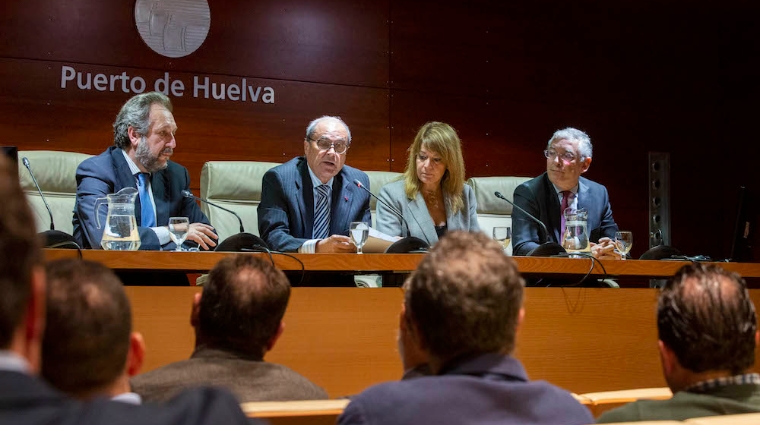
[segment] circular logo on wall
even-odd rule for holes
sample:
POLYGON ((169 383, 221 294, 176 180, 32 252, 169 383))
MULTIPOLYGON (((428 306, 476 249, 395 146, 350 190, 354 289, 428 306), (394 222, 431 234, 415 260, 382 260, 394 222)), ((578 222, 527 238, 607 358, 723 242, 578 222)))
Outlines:
POLYGON ((137 0, 135 4, 135 20, 137 29, 143 40, 153 51, 164 56, 174 58, 187 56, 199 48, 205 40, 210 27, 210 10, 207 0, 137 0))

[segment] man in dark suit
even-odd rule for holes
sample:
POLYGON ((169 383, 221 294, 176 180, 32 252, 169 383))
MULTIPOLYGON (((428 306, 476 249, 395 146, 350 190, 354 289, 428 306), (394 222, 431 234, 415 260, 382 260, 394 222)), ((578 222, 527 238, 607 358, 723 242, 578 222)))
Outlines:
POLYGON ((196 294, 191 314, 191 323, 195 329, 196 337, 195 351, 188 360, 173 363, 132 378, 132 389, 147 401, 165 401, 183 389, 205 384, 212 384, 230 389, 241 402, 327 399, 328 395, 322 389, 287 367, 263 361, 264 354, 272 349, 284 330, 283 318, 290 295, 290 286, 283 272, 264 259, 239 254, 222 259, 210 272, 202 294, 196 294))
POLYGON ((0 224, 0 325, 0 423, 34 425, 65 423, 87 425, 106 424, 111 425, 134 424, 148 425, 243 424, 247 422, 234 397, 224 391, 205 389, 189 391, 164 406, 137 406, 101 398, 85 403, 70 399, 35 376, 40 369, 41 347, 45 321, 45 273, 43 267, 43 258, 35 228, 34 219, 19 184, 17 167, 8 163, 7 159, 0 157, 0 224))
POLYGON ((664 378, 673 393, 673 398, 665 400, 641 400, 604 413, 599 418, 598 423, 611 423, 635 421, 683 421, 690 418, 760 412, 760 375, 751 371, 755 362, 755 354, 758 337, 756 312, 744 280, 737 274, 713 265, 694 263, 682 267, 663 288, 659 296, 657 311, 658 345, 664 378))
POLYGON ((97 214, 102 227, 107 213, 105 206, 95 211, 96 200, 128 187, 137 188, 139 195, 136 200, 135 212, 141 243, 140 250, 170 250, 176 248, 169 235, 168 224, 170 216, 188 217, 190 223, 187 240, 206 250, 215 246, 216 234, 194 199, 183 196, 182 191, 189 189, 189 174, 186 168, 169 160, 176 146, 175 134, 177 127, 172 112, 172 104, 168 97, 158 92, 152 92, 134 96, 123 105, 114 123, 114 145, 98 156, 83 161, 76 171, 77 187, 77 196, 73 220, 73 236, 82 247, 100 248, 103 228, 98 228, 97 214))
POLYGON ((258 207, 259 233, 272 250, 307 253, 322 252, 357 252, 348 235, 350 223, 356 221, 371 222, 368 194, 353 184, 354 180, 358 180, 369 189, 369 180, 366 174, 344 164, 351 141, 350 129, 340 118, 326 116, 313 120, 307 128, 304 143, 305 154, 270 170, 263 176, 261 202, 258 207))
POLYGON ((544 235, 543 229, 516 207, 513 211, 513 255, 528 255, 543 242, 552 242, 561 244, 562 238, 563 207, 576 209, 585 208, 588 213, 587 231, 591 247, 591 254, 600 259, 617 259, 621 257, 615 253, 613 241, 618 228, 613 218, 606 187, 580 176, 588 170, 592 161, 592 144, 587 134, 574 128, 568 128, 556 131, 549 141, 545 152, 547 171, 543 174, 522 184, 515 189, 513 199, 516 205, 522 208, 545 224, 549 235, 544 235))
POLYGON ((514 349, 516 332, 524 316, 522 305, 524 283, 514 263, 503 251, 503 247, 483 233, 455 231, 442 238, 422 261, 405 284, 405 298, 399 320, 400 324, 399 351, 406 364, 408 348, 426 353, 428 364, 433 375, 377 385, 354 397, 338 420, 339 425, 356 424, 484 424, 488 423, 565 425, 594 423, 590 412, 568 392, 542 381, 531 382, 519 361, 509 355, 514 349))
POLYGON ((129 378, 139 373, 145 351, 142 335, 131 328, 132 316, 130 304, 121 281, 110 269, 96 262, 74 259, 63 259, 46 263, 47 295, 46 299, 47 315, 42 350, 42 367, 41 374, 51 385, 75 398, 85 400, 106 396, 115 400, 140 404, 140 397, 130 390, 129 378))

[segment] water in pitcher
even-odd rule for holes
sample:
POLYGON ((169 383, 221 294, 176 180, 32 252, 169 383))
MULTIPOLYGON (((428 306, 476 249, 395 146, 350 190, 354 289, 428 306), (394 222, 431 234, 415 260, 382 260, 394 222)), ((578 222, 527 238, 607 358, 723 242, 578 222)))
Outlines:
POLYGON ((141 244, 135 217, 134 215, 110 215, 108 224, 104 230, 101 245, 106 250, 138 250, 141 244))

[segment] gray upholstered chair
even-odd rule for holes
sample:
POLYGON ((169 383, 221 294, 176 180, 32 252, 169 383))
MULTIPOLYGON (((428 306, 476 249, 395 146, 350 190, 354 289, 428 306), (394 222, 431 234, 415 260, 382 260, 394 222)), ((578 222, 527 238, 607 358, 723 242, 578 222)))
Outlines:
MULTIPOLYGON (((365 171, 369 178, 370 186, 370 191, 376 196, 379 194, 380 190, 385 184, 389 183, 402 176, 401 173, 385 171, 365 171)), ((370 205, 372 220, 372 226, 374 227, 376 223, 376 218, 377 202, 375 198, 371 196, 370 201, 370 205)))
MULTIPOLYGON (((478 222, 482 231, 491 237, 493 228, 499 226, 512 226, 512 206, 503 200, 496 197, 494 194, 497 190, 508 199, 512 200, 514 190, 517 186, 530 179, 530 177, 519 177, 506 176, 502 177, 476 177, 470 178, 467 182, 474 190, 476 196, 477 206, 478 222)), ((512 247, 510 242, 507 252, 511 255, 512 247)))
POLYGON ((32 170, 49 205, 52 213, 55 229, 71 235, 73 230, 72 219, 76 196, 76 170, 80 163, 92 155, 73 152, 39 150, 41 151, 18 151, 19 160, 18 169, 21 186, 24 191, 32 209, 38 232, 42 232, 50 229, 50 217, 28 171, 22 162, 22 158, 28 158, 32 170))
MULTIPOLYGON (((239 161, 209 161, 202 166, 200 196, 218 205, 236 212, 241 218, 246 232, 259 236, 257 209, 261 199, 262 177, 268 170, 280 164, 271 162, 239 161)), ((202 209, 218 233, 220 242, 233 235, 239 233, 239 223, 236 217, 232 214, 202 202, 202 209)))

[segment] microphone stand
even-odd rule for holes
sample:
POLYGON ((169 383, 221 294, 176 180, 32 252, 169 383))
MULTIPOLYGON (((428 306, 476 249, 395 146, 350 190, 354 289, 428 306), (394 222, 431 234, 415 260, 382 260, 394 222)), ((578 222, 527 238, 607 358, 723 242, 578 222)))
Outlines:
POLYGON ((566 252, 566 250, 560 245, 556 243, 548 241, 548 230, 545 224, 540 220, 526 211, 504 196, 497 190, 493 195, 505 201, 524 214, 533 221, 537 223, 543 231, 543 242, 538 246, 529 252, 526 256, 538 256, 543 257, 554 256, 566 252))

